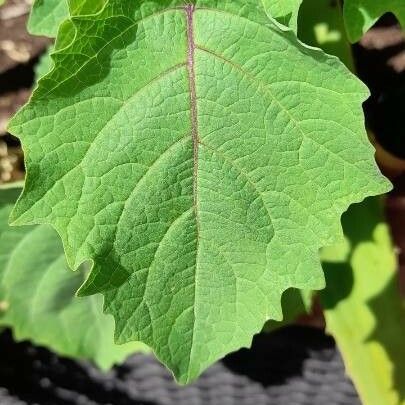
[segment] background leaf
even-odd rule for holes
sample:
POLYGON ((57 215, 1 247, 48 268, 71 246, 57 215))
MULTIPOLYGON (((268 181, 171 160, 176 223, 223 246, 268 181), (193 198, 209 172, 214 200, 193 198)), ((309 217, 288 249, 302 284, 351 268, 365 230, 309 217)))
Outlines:
POLYGON ((326 0, 304 0, 299 13, 298 37, 305 43, 310 45, 319 47, 327 53, 338 57, 350 70, 354 71, 354 66, 351 47, 348 42, 345 30, 340 6, 338 2, 326 0))
MULTIPOLYGON (((403 338, 405 333, 405 306, 400 297, 397 282, 397 263, 388 228, 383 220, 379 199, 370 199, 365 202, 351 207, 343 217, 343 225, 349 246, 346 260, 332 262, 332 248, 328 249, 328 258, 324 264, 327 283, 326 289, 320 293, 328 330, 335 338, 343 356, 348 373, 352 378, 365 405, 396 405, 405 403, 405 347, 403 338)), ((342 249, 337 247, 336 257, 341 256, 342 249)))
POLYGON ((69 15, 69 10, 67 0, 35 0, 33 4, 27 26, 29 32, 34 35, 38 35, 47 36, 53 38, 56 36, 59 26, 69 15))
MULTIPOLYGON (((353 206, 343 215, 343 227, 346 237, 343 242, 322 250, 323 266, 326 274, 327 286, 320 294, 325 313, 327 331, 333 335, 343 356, 348 373, 352 379, 362 399, 363 405, 397 405, 405 402, 405 373, 403 362, 405 355, 405 346, 402 338, 405 333, 405 309, 397 287, 396 256, 383 215, 380 201, 375 198, 353 206)), ((349 47, 346 42, 341 12, 338 6, 326 0, 305 0, 301 8, 299 30, 300 39, 309 44, 318 46, 338 56, 353 70, 354 65, 349 47), (307 25, 312 21, 313 25, 307 25)))
POLYGON ((297 30, 297 21, 299 9, 302 2, 302 0, 263 0, 263 4, 265 7, 267 12, 280 23, 291 28, 296 32, 297 30))
POLYGON ((264 332, 270 332, 276 329, 290 324, 295 321, 301 316, 310 313, 312 308, 312 301, 314 292, 305 290, 289 289, 283 293, 281 300, 281 305, 283 313, 283 319, 280 321, 271 320, 266 323, 263 329, 264 332))
POLYGON ((49 73, 53 65, 51 54, 53 51, 53 46, 49 46, 45 53, 41 56, 38 62, 35 67, 35 81, 36 83, 44 76, 48 73, 49 73))
POLYGON ((96 296, 81 298, 75 297, 75 293, 85 276, 85 268, 73 273, 67 266, 61 242, 55 231, 47 225, 28 227, 12 228, 7 225, 7 220, 12 207, 22 188, 0 188, 0 326, 11 327, 17 340, 29 339, 38 344, 43 345, 64 356, 90 359, 103 369, 110 368, 114 363, 123 361, 126 356, 135 351, 147 350, 143 344, 134 342, 120 346, 113 344, 114 321, 112 317, 102 313, 102 296, 96 296))
POLYGON ((260 330, 267 319, 281 319, 280 296, 289 287, 311 290, 324 287, 318 251, 322 245, 331 244, 341 233, 340 216, 350 203, 388 190, 388 182, 380 175, 365 133, 361 105, 369 92, 337 59, 301 45, 292 32, 281 31, 266 14, 260 1, 197 1, 197 10, 185 9, 182 1, 126 1, 111 1, 96 15, 75 17, 71 22, 77 34, 52 55, 56 67, 40 81, 30 103, 14 118, 10 130, 20 136, 26 153, 27 178, 24 193, 12 214, 15 224, 51 223, 62 236, 69 264, 75 268, 91 258, 95 265, 80 293, 104 293, 106 311, 115 316, 117 342, 140 340, 150 345, 181 382, 188 382, 224 354, 251 343, 252 335, 260 330))
POLYGON ((382 15, 388 12, 393 12, 404 28, 405 26, 405 2, 402 0, 386 0, 382 1, 378 0, 344 0, 344 13, 345 23, 348 35, 351 42, 357 42, 374 24, 382 15))

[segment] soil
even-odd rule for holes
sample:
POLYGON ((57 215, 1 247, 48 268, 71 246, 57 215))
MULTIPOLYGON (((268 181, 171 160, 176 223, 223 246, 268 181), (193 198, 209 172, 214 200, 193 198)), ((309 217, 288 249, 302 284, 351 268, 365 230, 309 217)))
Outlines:
POLYGON ((19 0, 8 0, 0 9, 0 74, 5 72, 20 64, 28 63, 31 60, 43 52, 50 40, 42 37, 34 37, 29 34, 26 29, 26 24, 27 18, 31 5, 31 1, 19 0))

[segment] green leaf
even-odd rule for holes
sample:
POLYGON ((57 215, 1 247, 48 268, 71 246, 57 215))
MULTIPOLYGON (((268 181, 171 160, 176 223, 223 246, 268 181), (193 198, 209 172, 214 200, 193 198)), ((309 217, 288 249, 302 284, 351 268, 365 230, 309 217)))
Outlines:
POLYGON ((61 25, 68 20, 70 16, 86 15, 95 14, 101 10, 104 5, 106 0, 34 0, 27 26, 30 33, 34 35, 41 35, 53 38, 55 37, 61 25))
POLYGON ((74 16, 96 14, 100 12, 105 5, 106 0, 68 0, 70 14, 74 16))
MULTIPOLYGON (((312 46, 316 46, 321 48, 327 53, 338 56, 347 66, 353 69, 353 64, 350 47, 345 36, 343 20, 340 10, 339 4, 325 0, 309 0, 287 1, 281 2, 277 0, 264 1, 268 13, 274 16, 289 16, 287 24, 281 19, 276 17, 280 23, 283 23, 297 30, 297 20, 299 11, 298 30, 298 36, 301 41, 312 46)), ((283 294, 281 302, 283 313, 283 321, 277 321, 272 320, 266 323, 264 330, 268 332, 288 324, 294 321, 301 315, 308 313, 311 309, 313 292, 303 290, 289 289, 283 294)))
POLYGON ((374 24, 382 15, 388 12, 393 12, 403 27, 405 27, 405 4, 404 0, 345 0, 344 5, 344 15, 346 28, 350 42, 357 42, 374 24))
POLYGON ((107 369, 117 362, 121 362, 126 356, 138 350, 146 350, 143 344, 134 342, 120 346, 113 344, 114 324, 112 317, 102 313, 102 297, 96 296, 81 298, 75 297, 75 292, 85 278, 85 269, 73 273, 67 266, 60 239, 51 227, 44 225, 33 227, 10 228, 7 224, 8 216, 21 188, 0 189, 0 326, 11 327, 17 340, 29 339, 38 344, 43 345, 65 356, 90 359, 103 369, 107 369))
POLYGON ((279 22, 284 25, 288 26, 296 32, 297 30, 297 20, 300 7, 303 0, 263 0, 263 4, 269 14, 279 22))
POLYGON ((56 67, 40 81, 31 101, 13 120, 10 130, 21 138, 26 155, 27 178, 24 191, 11 216, 15 224, 50 223, 61 234, 70 266, 75 268, 88 259, 95 264, 80 294, 104 293, 106 311, 115 316, 117 342, 140 340, 148 344, 183 384, 197 377, 207 366, 231 350, 250 345, 253 334, 259 331, 267 319, 281 319, 280 297, 287 288, 318 289, 325 285, 317 250, 341 237, 340 216, 349 204, 391 188, 378 171, 364 128, 361 105, 369 91, 335 58, 301 44, 291 31, 283 31, 268 18, 260 1, 198 1, 195 9, 179 0, 151 1, 110 1, 99 14, 72 18, 76 34, 68 46, 58 47, 52 57, 56 67))
POLYGON ((47 36, 53 38, 56 36, 59 26, 65 19, 69 17, 69 10, 67 0, 35 0, 33 5, 27 25, 28 30, 31 34, 47 36))
POLYGON ((309 45, 320 47, 324 51, 329 54, 337 56, 350 70, 354 71, 354 64, 350 45, 347 40, 341 8, 338 1, 322 0, 304 0, 299 12, 298 35, 300 40, 309 45))
POLYGON ((50 46, 46 51, 40 58, 36 66, 35 67, 35 82, 39 82, 37 81, 51 71, 50 70, 53 66, 52 57, 51 59, 51 54, 53 51, 53 46, 50 46))
POLYGON ((343 225, 347 240, 343 245, 328 249, 324 266, 327 283, 326 289, 320 293, 324 308, 328 332, 334 336, 345 361, 347 370, 354 382, 364 405, 392 405, 405 404, 405 346, 404 342, 405 324, 405 307, 398 290, 396 256, 391 242, 388 228, 384 221, 378 199, 374 198, 352 207, 343 217, 343 225), (335 250, 335 257, 333 260, 333 250, 335 250))

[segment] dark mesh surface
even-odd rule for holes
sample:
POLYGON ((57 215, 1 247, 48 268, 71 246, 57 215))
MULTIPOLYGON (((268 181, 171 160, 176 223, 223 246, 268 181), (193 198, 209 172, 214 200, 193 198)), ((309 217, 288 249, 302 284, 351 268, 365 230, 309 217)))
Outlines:
POLYGON ((105 404, 120 405, 317 405, 361 405, 352 385, 345 375, 343 364, 332 339, 315 329, 295 326, 281 329, 269 335, 256 336, 251 350, 243 349, 229 356, 206 371, 195 384, 185 387, 177 386, 168 372, 151 356, 135 355, 105 375, 87 363, 63 359, 45 350, 26 343, 16 345, 6 331, 0 338, 0 405, 7 405, 91 405, 105 404))

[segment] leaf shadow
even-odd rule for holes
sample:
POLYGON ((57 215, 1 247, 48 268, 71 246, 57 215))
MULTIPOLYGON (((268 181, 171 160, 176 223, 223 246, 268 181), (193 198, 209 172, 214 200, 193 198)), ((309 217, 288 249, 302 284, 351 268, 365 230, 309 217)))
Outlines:
POLYGON ((161 0, 157 6, 152 3, 142 4, 132 1, 121 4, 117 2, 106 2, 104 7, 95 14, 85 15, 75 15, 63 23, 59 29, 54 51, 51 55, 54 65, 53 69, 39 81, 40 86, 36 90, 33 95, 32 101, 41 100, 49 100, 55 98, 69 98, 98 83, 105 82, 105 92, 104 96, 108 97, 110 84, 107 79, 112 67, 112 60, 116 52, 125 49, 130 45, 135 43, 137 38, 146 36, 145 29, 141 21, 144 15, 154 15, 155 8, 168 7, 173 4, 173 0, 161 0))
MULTIPOLYGON (((133 23, 132 19, 121 16, 107 16, 103 19, 101 14, 98 21, 84 16, 73 17, 63 23, 59 30, 54 51, 51 55, 54 65, 53 69, 45 76, 39 80, 39 86, 33 94, 32 101, 41 100, 48 100, 56 98, 69 98, 96 84, 105 81, 112 67, 111 63, 114 52, 123 49, 135 40, 140 26, 133 23), (97 26, 97 37, 89 41, 90 34, 95 25, 97 26)), ((132 9, 135 9, 135 2, 129 2, 132 9)))
POLYGON ((71 277, 63 279, 63 283, 56 284, 56 287, 47 298, 47 309, 49 312, 53 312, 57 314, 70 306, 74 302, 78 299, 76 296, 76 291, 80 286, 83 280, 80 274, 73 273, 70 269, 66 268, 67 269, 62 269, 71 277))
POLYGON ((277 17, 277 21, 282 24, 286 26, 289 26, 290 23, 292 18, 293 18, 293 13, 291 12, 287 14, 279 17, 277 17))
POLYGON ((342 215, 342 225, 344 232, 350 243, 350 250, 345 261, 331 262, 323 262, 322 266, 325 274, 326 286, 324 290, 320 293, 322 300, 323 307, 326 309, 333 309, 341 301, 350 296, 353 289, 354 279, 353 269, 350 263, 353 253, 361 243, 373 241, 373 232, 379 221, 378 222, 370 221, 368 217, 373 218, 379 218, 379 204, 370 197, 361 203, 354 204, 342 215))
POLYGON ((260 383, 265 387, 275 386, 284 384, 294 377, 303 376, 305 373, 305 362, 316 353, 321 356, 329 354, 335 347, 333 339, 325 335, 323 331, 319 329, 293 325, 280 328, 270 333, 259 334, 254 337, 251 348, 244 348, 225 357, 221 362, 233 373, 249 377, 249 379, 260 383))

